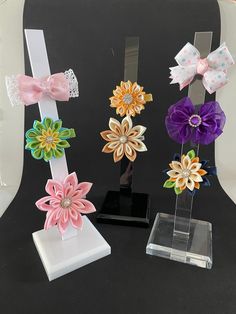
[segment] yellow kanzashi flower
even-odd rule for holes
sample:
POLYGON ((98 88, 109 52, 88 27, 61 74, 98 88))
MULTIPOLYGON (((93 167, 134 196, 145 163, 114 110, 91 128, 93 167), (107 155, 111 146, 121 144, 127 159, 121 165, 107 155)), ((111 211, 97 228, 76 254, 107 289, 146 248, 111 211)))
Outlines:
POLYGON ((133 83, 130 81, 125 82, 121 81, 120 86, 116 86, 116 89, 112 91, 114 96, 113 96, 109 98, 111 102, 110 106, 114 108, 116 108, 116 113, 120 115, 122 117, 126 115, 135 117, 134 116, 141 113, 141 110, 145 109, 144 105, 148 102, 153 100, 152 95, 153 94, 147 94, 143 91, 143 87, 142 87, 136 83, 137 82, 133 83))

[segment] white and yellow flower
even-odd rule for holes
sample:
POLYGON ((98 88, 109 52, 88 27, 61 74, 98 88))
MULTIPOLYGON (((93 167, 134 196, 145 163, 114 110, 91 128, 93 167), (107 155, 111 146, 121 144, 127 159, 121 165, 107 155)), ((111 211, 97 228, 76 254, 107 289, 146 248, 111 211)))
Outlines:
POLYGON ((180 194, 183 190, 188 189, 192 191, 200 188, 200 183, 203 182, 203 176, 207 174, 207 171, 201 168, 202 164, 199 161, 199 157, 195 157, 195 152, 192 150, 185 155, 183 154, 180 161, 172 161, 169 165, 171 170, 167 171, 167 174, 170 178, 164 183, 164 187, 169 188, 174 187, 176 194, 180 194))
POLYGON ((114 162, 118 162, 122 159, 124 155, 132 162, 136 159, 137 155, 136 151, 141 152, 147 151, 147 146, 143 143, 144 137, 143 135, 147 128, 139 124, 133 127, 132 121, 129 115, 123 119, 121 123, 117 120, 113 118, 110 118, 109 123, 110 130, 103 131, 100 133, 103 139, 109 142, 103 147, 102 152, 107 153, 113 153, 114 162))

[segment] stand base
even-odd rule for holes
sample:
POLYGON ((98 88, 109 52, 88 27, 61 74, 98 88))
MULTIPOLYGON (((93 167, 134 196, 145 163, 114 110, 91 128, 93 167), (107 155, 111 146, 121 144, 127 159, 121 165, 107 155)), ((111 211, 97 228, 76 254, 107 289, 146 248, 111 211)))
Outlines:
POLYGON ((48 277, 49 281, 53 280, 70 272, 108 255, 111 253, 111 248, 101 235, 96 229, 86 216, 83 216, 83 229, 78 231, 78 235, 69 239, 63 241, 57 227, 53 227, 48 230, 41 230, 33 233, 33 239, 38 252, 48 277))
POLYGON ((183 251, 172 248, 173 235, 174 221, 174 216, 172 215, 162 213, 158 213, 155 220, 148 242, 146 249, 147 254, 153 255, 189 264, 200 267, 204 268, 211 269, 212 265, 212 227, 211 223, 203 221, 192 219, 190 223, 190 235, 189 237, 187 251, 183 251))
POLYGON ((150 198, 148 194, 140 193, 125 194, 118 191, 108 191, 101 209, 97 216, 97 222, 116 224, 129 225, 147 227, 149 226, 150 214, 150 198))

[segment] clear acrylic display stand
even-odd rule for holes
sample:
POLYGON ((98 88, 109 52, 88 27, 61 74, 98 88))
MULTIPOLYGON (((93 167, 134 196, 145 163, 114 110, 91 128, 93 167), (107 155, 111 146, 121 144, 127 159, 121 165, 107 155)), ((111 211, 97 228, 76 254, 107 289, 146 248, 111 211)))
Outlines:
MULTIPOLYGON (((101 209, 97 216, 98 222, 128 225, 141 226, 145 227, 149 226, 150 212, 150 198, 148 194, 142 193, 136 193, 132 191, 132 178, 134 169, 133 162, 124 156, 121 161, 120 176, 120 191, 108 191, 107 193, 101 209)), ((125 81, 137 82, 138 72, 139 39, 139 37, 126 37, 125 51, 124 80, 125 81)), ((135 122, 138 122, 139 117, 131 118, 135 122)))
MULTIPOLYGON (((193 196, 185 189, 181 194, 176 197, 175 215, 173 215, 162 213, 158 213, 155 219, 154 223, 148 242, 146 249, 147 254, 153 255, 201 267, 210 269, 212 266, 212 225, 208 222, 197 220, 191 218, 193 202, 193 196)), ((210 52, 212 40, 212 32, 195 32, 194 45, 200 52, 202 58, 206 57, 210 52)), ((196 106, 205 102, 205 90, 202 84, 201 79, 197 77, 193 83, 189 86, 188 95, 196 106)), ((182 145, 181 154, 193 149, 194 149, 197 155, 199 151, 199 145, 196 146, 189 144, 182 145)))
MULTIPOLYGON (((50 281, 81 267, 110 254, 111 250, 110 246, 96 229, 86 216, 83 216, 83 227, 81 231, 69 226, 62 238, 57 227, 53 227, 48 230, 41 230, 33 233, 33 239, 46 272, 50 281)), ((32 70, 34 77, 43 77, 51 74, 48 59, 43 31, 41 30, 25 30, 26 41, 32 70)), ((53 179, 61 181, 69 174, 65 155, 58 159, 54 159, 50 160, 50 167, 53 179)), ((39 107, 41 119, 45 117, 49 117, 55 120, 59 119, 57 109, 56 102, 52 99, 45 96, 39 101, 39 107)))

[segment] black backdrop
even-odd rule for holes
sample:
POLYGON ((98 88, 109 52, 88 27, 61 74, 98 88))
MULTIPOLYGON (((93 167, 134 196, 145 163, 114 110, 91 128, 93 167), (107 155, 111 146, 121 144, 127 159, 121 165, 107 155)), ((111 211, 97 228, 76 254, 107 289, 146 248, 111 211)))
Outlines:
MULTIPOLYGON (((148 127, 145 138, 148 152, 139 155, 135 163, 134 190, 138 192, 149 192, 152 198, 152 221, 157 211, 173 213, 175 200, 174 192, 161 188, 164 180, 161 170, 166 168, 174 153, 181 148, 168 138, 163 122, 168 106, 187 94, 187 88, 180 93, 177 85, 169 85, 169 66, 175 65, 174 56, 187 41, 193 42, 195 31, 214 31, 212 50, 220 45, 220 18, 218 4, 213 0, 168 0, 164 1, 126 0, 56 0, 26 0, 24 15, 24 28, 44 29, 47 48, 52 74, 73 67, 79 81, 80 97, 67 103, 58 103, 59 114, 65 127, 75 127, 78 138, 70 140, 71 146, 66 152, 70 172, 76 171, 80 180, 92 181, 94 185, 89 197, 99 209, 107 189, 118 189, 119 164, 113 165, 112 156, 101 153, 101 149, 104 143, 98 133, 107 128, 109 116, 115 117, 115 111, 109 107, 109 98, 114 87, 123 79, 125 36, 139 36, 140 42, 138 82, 145 86, 145 90, 153 94, 154 102, 147 105, 140 118, 142 124, 148 127)), ((0 221, 0 306, 2 314, 29 313, 77 313, 88 314, 99 313, 103 314, 120 313, 124 314, 181 313, 232 314, 236 312, 236 304, 234 297, 236 290, 236 249, 234 243, 236 232, 234 226, 236 211, 233 203, 222 190, 217 179, 212 179, 212 188, 203 188, 195 199, 193 217, 213 222, 213 245, 214 263, 211 271, 145 255, 145 248, 151 229, 97 224, 95 220, 96 214, 88 216, 111 246, 112 255, 49 283, 31 237, 31 233, 42 228, 45 216, 35 208, 34 203, 38 198, 45 195, 44 188, 46 181, 50 176, 49 165, 42 161, 33 160, 29 152, 25 152, 24 170, 21 187, 16 197, 0 221)), ((31 127, 34 119, 39 119, 38 106, 28 106, 25 112, 25 122, 26 130, 31 127)), ((201 148, 201 157, 209 159, 214 163, 214 147, 210 146, 201 148)), ((27 53, 25 49, 26 74, 31 74, 27 53)))

